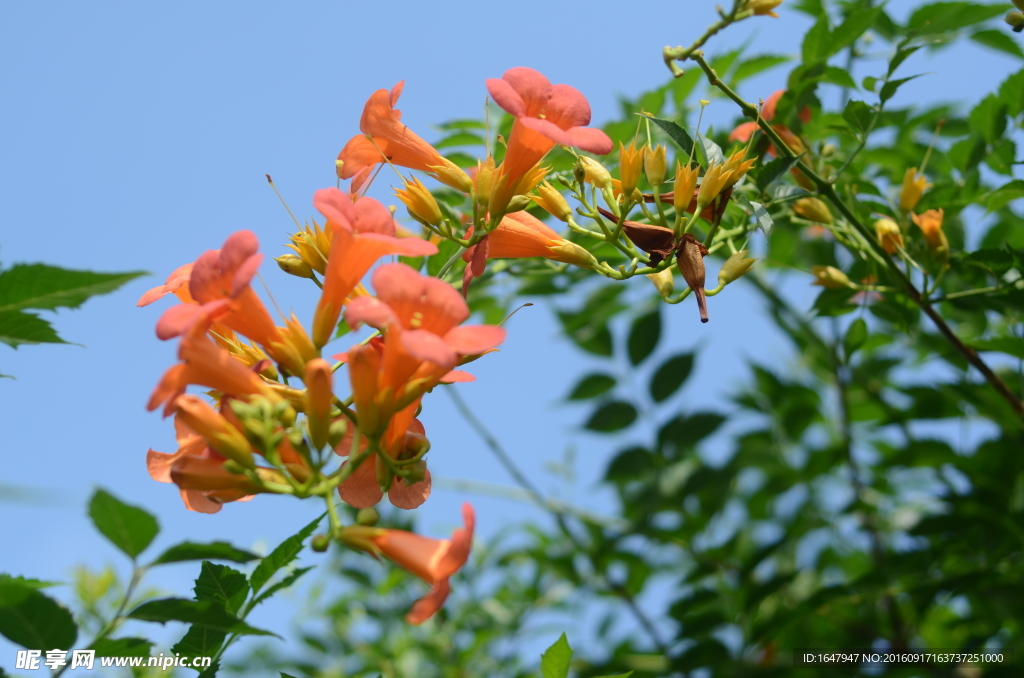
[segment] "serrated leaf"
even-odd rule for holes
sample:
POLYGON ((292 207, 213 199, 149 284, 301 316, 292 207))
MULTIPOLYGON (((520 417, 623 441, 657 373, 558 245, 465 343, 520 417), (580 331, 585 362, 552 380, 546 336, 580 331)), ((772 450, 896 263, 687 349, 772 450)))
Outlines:
POLYGON ((575 386, 567 398, 569 400, 584 400, 596 397, 601 395, 612 389, 616 383, 616 379, 610 375, 598 373, 585 375, 575 386))
POLYGON ((602 405, 594 411, 584 427, 595 432, 607 433, 619 431, 631 425, 637 419, 637 409, 631 404, 624 401, 612 401, 602 405))
POLYGON ((1006 5, 986 5, 970 2, 938 2, 922 6, 915 10, 908 21, 907 28, 910 33, 917 35, 933 35, 962 29, 988 20, 1006 13, 1006 5))
POLYGON ((159 526, 156 518, 141 508, 126 504, 102 489, 97 489, 89 502, 88 513, 98 531, 123 552, 133 559, 146 549, 159 532, 159 526))
POLYGON ((59 584, 59 582, 46 581, 33 578, 27 578, 20 576, 13 576, 6 573, 0 573, 0 586, 11 586, 22 587, 35 590, 51 587, 59 584))
POLYGON ((762 165, 755 178, 755 182, 759 190, 763 192, 771 184, 786 173, 800 161, 798 157, 781 156, 765 163, 762 165))
POLYGON ((97 641, 91 646, 97 657, 149 657, 153 643, 145 639, 127 637, 125 638, 104 638, 97 641))
POLYGON ((286 566, 296 558, 303 548, 305 539, 309 537, 326 515, 326 512, 297 532, 283 541, 257 565, 250 577, 250 584, 254 593, 258 592, 271 578, 277 571, 286 566))
POLYGON ((32 650, 72 649, 78 634, 78 630, 71 614, 64 606, 42 593, 29 583, 17 582, 13 579, 0 583, 0 633, 13 643, 32 650))
POLYGON ((722 149, 713 141, 709 139, 703 134, 697 133, 697 139, 700 143, 699 150, 703 153, 707 166, 724 164, 725 160, 722 149))
POLYGON ((1020 59, 1024 59, 1024 52, 1016 40, 1002 31, 998 30, 982 30, 971 35, 971 39, 976 42, 991 49, 1005 53, 1020 59))
POLYGON ((253 600, 252 608, 260 604, 268 599, 278 592, 291 586, 303 575, 316 567, 310 566, 303 568, 299 568, 294 570, 280 580, 269 587, 253 600))
POLYGON ((212 601, 219 604, 231 614, 238 614, 247 596, 249 589, 249 584, 244 574, 228 566, 214 564, 208 561, 203 561, 200 574, 195 583, 194 589, 196 601, 212 601))
POLYGON ((235 547, 227 542, 219 541, 207 543, 197 543, 186 541, 170 547, 154 560, 152 565, 201 560, 225 560, 238 563, 244 563, 259 559, 258 555, 235 547))
POLYGON ((635 319, 632 324, 627 342, 627 354, 632 365, 637 366, 654 351, 660 338, 661 328, 660 306, 648 313, 635 319))
POLYGON ((57 334, 50 323, 34 314, 17 311, 0 312, 0 341, 14 348, 24 344, 57 343, 68 343, 61 338, 57 334))
POLYGON ((571 659, 573 652, 569 645, 565 634, 563 633, 556 642, 547 649, 542 655, 540 668, 543 678, 567 678, 570 667, 571 659))
POLYGON ((694 364, 694 353, 683 353, 671 357, 662 363, 657 369, 651 379, 649 387, 650 395, 655 402, 662 402, 671 396, 680 388, 690 375, 694 364))
POLYGON ((845 354, 848 361, 854 352, 862 346, 867 339, 868 335, 868 331, 866 321, 862 318, 857 318, 852 322, 845 335, 843 344, 845 354))
POLYGON ((170 621, 190 623, 199 627, 229 633, 244 635, 277 635, 271 632, 255 628, 250 626, 225 610, 219 604, 212 601, 200 601, 177 598, 163 598, 142 603, 126 616, 135 619, 163 624, 170 621))
POLYGON ((76 308, 91 296, 112 292, 124 284, 147 273, 141 272, 115 273, 110 274, 71 270, 42 264, 16 264, 0 274, 0 312, 27 309, 53 310, 61 307, 76 308))
POLYGON ((689 155, 693 153, 694 141, 686 131, 675 122, 652 117, 649 120, 663 130, 675 144, 684 154, 689 155))
POLYGON ((196 625, 192 625, 184 635, 171 649, 172 653, 191 658, 198 657, 212 657, 217 653, 227 636, 226 632, 196 625))

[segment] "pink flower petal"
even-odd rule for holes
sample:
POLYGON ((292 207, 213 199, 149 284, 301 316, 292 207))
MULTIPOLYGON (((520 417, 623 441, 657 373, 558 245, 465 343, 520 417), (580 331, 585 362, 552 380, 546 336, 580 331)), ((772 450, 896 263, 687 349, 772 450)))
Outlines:
POLYGON ((444 337, 444 342, 452 349, 462 355, 477 355, 495 347, 504 341, 506 337, 506 330, 500 326, 492 325, 479 325, 475 326, 462 326, 453 328, 444 337))
POLYGON ((588 125, 591 120, 591 108, 585 97, 577 89, 565 84, 553 85, 550 99, 547 106, 547 116, 553 122, 564 129, 588 125))
POLYGON ((606 133, 596 128, 578 127, 569 128, 566 133, 570 140, 570 145, 574 146, 585 151, 600 155, 609 154, 613 149, 613 143, 606 133))
POLYGON ((184 334, 187 330, 203 313, 202 307, 195 304, 179 304, 166 310, 157 322, 156 329, 157 337, 162 340, 167 340, 184 334))
POLYGON ((434 583, 429 592, 422 598, 415 603, 406 617, 406 621, 411 624, 418 625, 426 621, 440 609, 450 593, 450 585, 448 579, 443 579, 434 583))
POLYGON ((393 310, 385 303, 374 297, 362 296, 352 300, 347 306, 345 313, 346 322, 354 329, 365 323, 375 328, 380 329, 386 328, 398 320, 393 310))
POLYGON ((458 357, 455 352, 438 336, 430 331, 418 329, 403 331, 400 338, 403 347, 408 353, 419 360, 430 362, 449 370, 456 365, 458 357))
POLYGON ((389 92, 389 103, 391 108, 395 107, 404 88, 404 80, 397 83, 389 92))
POLYGON ((429 470, 427 470, 423 481, 410 485, 406 484, 405 479, 399 477, 395 478, 388 493, 389 500, 395 507, 408 510, 415 509, 424 503, 431 493, 432 482, 429 470))
POLYGON ((526 115, 526 105, 523 99, 507 80, 491 78, 486 80, 486 86, 491 96, 498 105, 507 112, 514 116, 518 117, 526 115))
POLYGON ((566 132, 555 124, 547 120, 533 117, 522 117, 517 119, 517 122, 527 128, 533 130, 542 134, 556 143, 562 145, 572 145, 572 139, 566 132))
POLYGON ((536 70, 525 67, 515 67, 507 70, 501 78, 510 84, 519 95, 527 106, 528 114, 537 114, 548 102, 552 94, 552 86, 549 80, 536 70))
POLYGON ((439 379, 441 383, 449 384, 458 383, 468 383, 476 380, 475 376, 467 372, 460 370, 451 370, 439 379))
POLYGON ((263 258, 262 254, 257 253, 251 256, 242 263, 237 269, 232 281, 231 298, 239 296, 246 289, 257 272, 263 258))
POLYGON ((219 262, 221 270, 235 270, 247 260, 258 252, 259 244, 258 237, 250 230, 240 230, 231 234, 225 241, 220 251, 219 262))
POLYGON ((339 486, 338 490, 342 500, 355 508, 368 508, 378 504, 384 496, 377 482, 375 466, 377 458, 371 457, 364 460, 356 470, 339 486))
POLYGON ((355 201, 355 217, 353 225, 355 231, 361 233, 377 233, 389 236, 395 236, 395 227, 393 218, 389 210, 376 199, 363 197, 355 201))
POLYGON ((352 231, 352 223, 355 219, 355 211, 350 198, 346 193, 336 188, 327 188, 316 191, 314 195, 314 205, 328 221, 348 230, 352 231))

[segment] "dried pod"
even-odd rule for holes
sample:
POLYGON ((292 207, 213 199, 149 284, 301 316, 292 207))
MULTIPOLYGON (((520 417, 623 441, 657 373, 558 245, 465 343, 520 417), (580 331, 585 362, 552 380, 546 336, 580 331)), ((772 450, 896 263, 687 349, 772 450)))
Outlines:
POLYGON ((706 275, 703 258, 707 255, 708 251, 691 233, 687 233, 682 236, 678 247, 677 264, 683 277, 696 296, 702 322, 708 322, 708 318, 704 288, 706 275))

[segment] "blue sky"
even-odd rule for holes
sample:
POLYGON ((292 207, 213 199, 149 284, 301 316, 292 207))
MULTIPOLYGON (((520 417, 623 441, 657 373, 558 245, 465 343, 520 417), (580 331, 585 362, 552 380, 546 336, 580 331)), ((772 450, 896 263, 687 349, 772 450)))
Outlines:
MULTIPOLYGON (((256 231, 267 255, 280 255, 292 224, 263 178, 269 172, 300 219, 312 216, 312 191, 334 184, 334 156, 356 129, 363 104, 372 91, 404 79, 403 120, 429 140, 438 137, 431 124, 481 114, 486 80, 513 66, 527 65, 581 90, 591 100, 596 124, 617 115, 617 96, 633 96, 668 79, 659 54, 662 46, 691 42, 714 18, 712 2, 645 2, 634 19, 620 3, 390 3, 207 3, 8 3, 0 27, 0 113, 6 132, 0 139, 0 261, 46 263, 101 271, 146 270, 154 274, 55 319, 62 337, 83 346, 0 347, 0 370, 19 379, 0 382, 0 485, 36 488, 32 502, 0 502, 0 571, 66 581, 74 563, 120 563, 116 554, 88 525, 83 504, 98 485, 159 515, 163 530, 155 549, 183 540, 228 539, 244 548, 276 543, 316 515, 318 507, 286 498, 266 497, 209 516, 185 512, 174 488, 150 481, 144 465, 146 449, 174 451, 172 424, 143 409, 149 391, 174 359, 175 346, 157 341, 152 328, 164 305, 136 310, 138 295, 240 227, 256 231)), ((544 304, 517 314, 503 350, 472 365, 479 382, 457 387, 541 487, 600 512, 613 512, 612 495, 595 484, 615 444, 577 431, 586 411, 558 403, 592 362, 563 341, 544 304), (544 464, 561 459, 568 448, 576 448, 577 479, 572 492, 544 464)), ((743 379, 745 357, 777 363, 794 359, 755 308, 755 297, 738 287, 710 300, 712 322, 701 327, 692 304, 666 308, 666 337, 654 360, 682 350, 701 349, 699 368, 684 394, 688 406, 719 403, 743 379)), ((1006 56, 968 45, 935 54, 920 51, 903 66, 906 73, 935 72, 902 88, 902 101, 966 101, 991 91, 1020 64, 1006 56)), ((426 401, 424 422, 434 445, 428 459, 435 478, 511 485, 511 480, 457 415, 446 394, 436 392, 426 401)), ((465 499, 474 501, 484 537, 537 512, 510 501, 438 489, 421 511, 420 529, 432 534, 448 533, 465 499)), ((712 55, 751 38, 750 53, 795 53, 809 19, 782 7, 782 19, 749 21, 723 34, 706 49, 712 55)), ((261 270, 278 303, 308 321, 316 297, 307 286, 278 272, 272 263, 261 270)), ((154 574, 153 583, 184 595, 198 569, 190 564, 154 574)), ((745 83, 741 93, 750 98, 767 97, 784 80, 784 68, 745 83)), ((259 609, 254 624, 279 628, 288 607, 259 609)), ((722 126, 735 118, 727 102, 714 101, 707 116, 722 126)), ((13 650, 0 641, 0 666, 13 667, 13 650)), ((891 2, 897 17, 915 3, 891 2)))

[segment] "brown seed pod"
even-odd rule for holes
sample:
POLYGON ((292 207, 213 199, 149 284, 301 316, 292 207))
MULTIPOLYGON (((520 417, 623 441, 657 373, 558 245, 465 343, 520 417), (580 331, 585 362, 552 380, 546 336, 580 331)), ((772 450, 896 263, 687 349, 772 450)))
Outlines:
POLYGON ((702 323, 708 322, 708 318, 704 288, 706 276, 705 266, 703 260, 709 251, 690 233, 686 233, 682 237, 678 246, 677 259, 677 264, 684 278, 696 296, 702 323))

